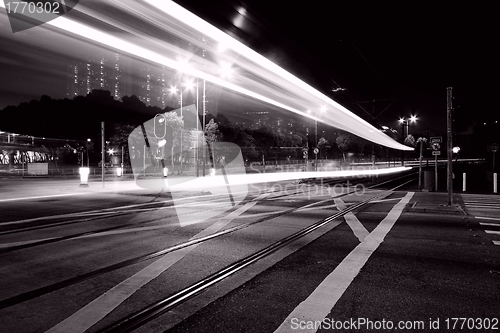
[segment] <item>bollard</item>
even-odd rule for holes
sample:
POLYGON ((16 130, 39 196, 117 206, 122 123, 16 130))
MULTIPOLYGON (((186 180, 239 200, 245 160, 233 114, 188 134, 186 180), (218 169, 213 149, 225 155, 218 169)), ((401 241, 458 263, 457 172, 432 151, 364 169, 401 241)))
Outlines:
POLYGON ((90 186, 88 184, 89 168, 87 167, 80 167, 79 169, 81 184, 80 182, 80 187, 86 187, 90 186))
POLYGON ((493 192, 496 193, 497 193, 497 173, 494 173, 493 176, 493 192))
POLYGON ((466 189, 466 174, 464 171, 463 176, 463 190, 465 193, 466 189))

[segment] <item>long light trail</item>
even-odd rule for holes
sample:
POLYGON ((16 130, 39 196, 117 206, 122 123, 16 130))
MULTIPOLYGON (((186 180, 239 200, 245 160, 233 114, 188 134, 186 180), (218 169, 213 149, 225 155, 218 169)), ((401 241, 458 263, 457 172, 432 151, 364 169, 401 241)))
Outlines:
MULTIPOLYGON (((241 185, 247 185, 283 181, 306 179, 312 178, 327 179, 335 178, 340 179, 350 177, 361 177, 385 175, 402 172, 412 169, 411 167, 396 167, 392 168, 355 170, 326 171, 312 172, 289 172, 269 173, 247 174, 234 174, 226 175, 230 186, 241 185)), ((222 187, 226 186, 223 176, 217 175, 217 176, 194 178, 185 182, 177 184, 170 184, 167 186, 168 179, 151 179, 150 181, 156 186, 160 180, 165 182, 165 187, 174 192, 181 191, 198 190, 201 188, 209 188, 222 187)))
MULTIPOLYGON (((227 81, 217 76, 219 68, 214 64, 200 57, 193 57, 194 61, 188 67, 184 63, 127 40, 122 39, 72 20, 64 16, 45 23, 60 29, 83 37, 100 44, 176 70, 181 70, 186 74, 203 79, 228 89, 278 107, 350 132, 373 142, 392 148, 404 150, 414 150, 398 143, 359 117, 293 75, 223 32, 171 1, 148 0, 142 2, 164 13, 156 13, 156 20, 150 20, 149 24, 154 24, 170 34, 175 34, 191 42, 195 41, 195 36, 201 34, 209 37, 219 42, 238 55, 230 58, 234 63, 251 74, 239 73, 237 69, 227 81), (328 110, 322 117, 316 117, 317 113, 307 114, 306 109, 318 109, 326 103, 328 110), (191 39, 185 38, 190 34, 191 39)), ((151 9, 146 6, 139 8, 141 1, 114 1, 117 7, 131 9, 144 19, 144 13, 151 9)), ((179 48, 165 41, 156 41, 156 45, 168 50, 172 53, 178 52, 179 48)), ((100 20, 109 24, 110 20, 105 17, 100 20)), ((228 52, 224 53, 223 58, 229 58, 228 52)), ((84 10, 83 1, 78 5, 84 10)), ((0 1, 0 6, 5 8, 4 4, 0 1)), ((121 28, 126 31, 130 30, 121 28)))

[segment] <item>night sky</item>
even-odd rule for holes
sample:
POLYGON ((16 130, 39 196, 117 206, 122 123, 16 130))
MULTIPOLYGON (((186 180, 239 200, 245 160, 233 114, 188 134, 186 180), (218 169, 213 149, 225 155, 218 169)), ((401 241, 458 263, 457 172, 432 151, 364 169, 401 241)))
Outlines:
MULTIPOLYGON (((178 0, 176 2, 233 36, 294 74, 365 119, 399 129, 397 119, 415 114, 420 118, 415 128, 423 133, 428 127, 431 132, 444 131, 446 118, 446 87, 453 87, 455 115, 460 128, 475 121, 495 120, 498 108, 496 104, 498 67, 498 29, 493 7, 456 4, 449 6, 417 3, 413 5, 406 3, 396 6, 377 2, 343 3, 321 1, 304 3, 277 1, 201 1, 178 0), (245 9, 244 21, 236 27, 235 20, 241 7, 245 9)), ((62 78, 69 59, 64 52, 64 48, 71 48, 71 36, 58 37, 35 45, 36 29, 19 33, 14 38, 3 12, 0 21, 2 53, 0 59, 0 108, 32 99, 39 99, 43 93, 56 98, 64 98, 66 80, 62 78), (56 48, 60 49, 55 53, 51 51, 56 48)))
POLYGON ((379 2, 304 2, 266 1, 251 1, 245 2, 229 1, 207 2, 202 6, 199 1, 177 0, 177 2, 223 30, 231 33, 245 43, 287 69, 346 107, 369 120, 375 111, 375 121, 381 125, 396 127, 398 118, 416 114, 420 118, 417 129, 425 130, 428 126, 431 131, 443 131, 446 120, 446 87, 453 87, 455 113, 461 124, 471 124, 476 119, 495 117, 497 107, 494 103, 498 85, 494 79, 498 74, 498 25, 493 6, 476 6, 464 3, 447 6, 427 3, 393 5, 379 2), (237 29, 233 23, 239 8, 245 8, 250 23, 244 29, 237 29), (331 92, 336 88, 345 88, 345 91, 331 92))

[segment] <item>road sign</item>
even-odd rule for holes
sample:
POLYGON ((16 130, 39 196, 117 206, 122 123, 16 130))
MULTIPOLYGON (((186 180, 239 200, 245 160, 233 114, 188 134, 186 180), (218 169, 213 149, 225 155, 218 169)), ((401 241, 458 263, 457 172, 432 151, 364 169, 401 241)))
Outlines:
POLYGON ((442 137, 430 137, 430 142, 431 144, 436 143, 442 143, 442 137))
POLYGON ((308 152, 308 148, 307 147, 303 147, 302 149, 303 153, 307 153, 308 152))
POLYGON ((492 143, 494 144, 489 145, 488 150, 495 153, 499 150, 500 147, 499 146, 497 143, 492 143))
POLYGON ((307 151, 303 151, 303 158, 307 158, 308 156, 308 155, 307 151))
POLYGON ((318 148, 314 148, 313 152, 316 156, 319 152, 319 149, 318 148))
POLYGON ((440 150, 440 144, 436 142, 435 142, 431 144, 432 149, 436 151, 436 150, 440 150))
POLYGON ((434 155, 438 156, 436 155, 441 155, 441 151, 432 151, 432 155, 434 156, 434 155))

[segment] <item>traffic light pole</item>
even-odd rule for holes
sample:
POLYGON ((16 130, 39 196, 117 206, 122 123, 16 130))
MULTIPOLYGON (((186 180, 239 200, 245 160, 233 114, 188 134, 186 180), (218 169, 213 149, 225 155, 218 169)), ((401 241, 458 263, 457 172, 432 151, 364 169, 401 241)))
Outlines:
POLYGON ((452 176, 453 172, 452 167, 452 87, 448 87, 447 90, 447 156, 448 162, 447 173, 448 171, 447 179, 448 201, 448 205, 452 205, 453 181, 452 176))
POLYGON ((102 160, 101 164, 102 178, 102 186, 104 189, 105 185, 105 140, 105 133, 104 122, 101 122, 101 156, 102 160))

